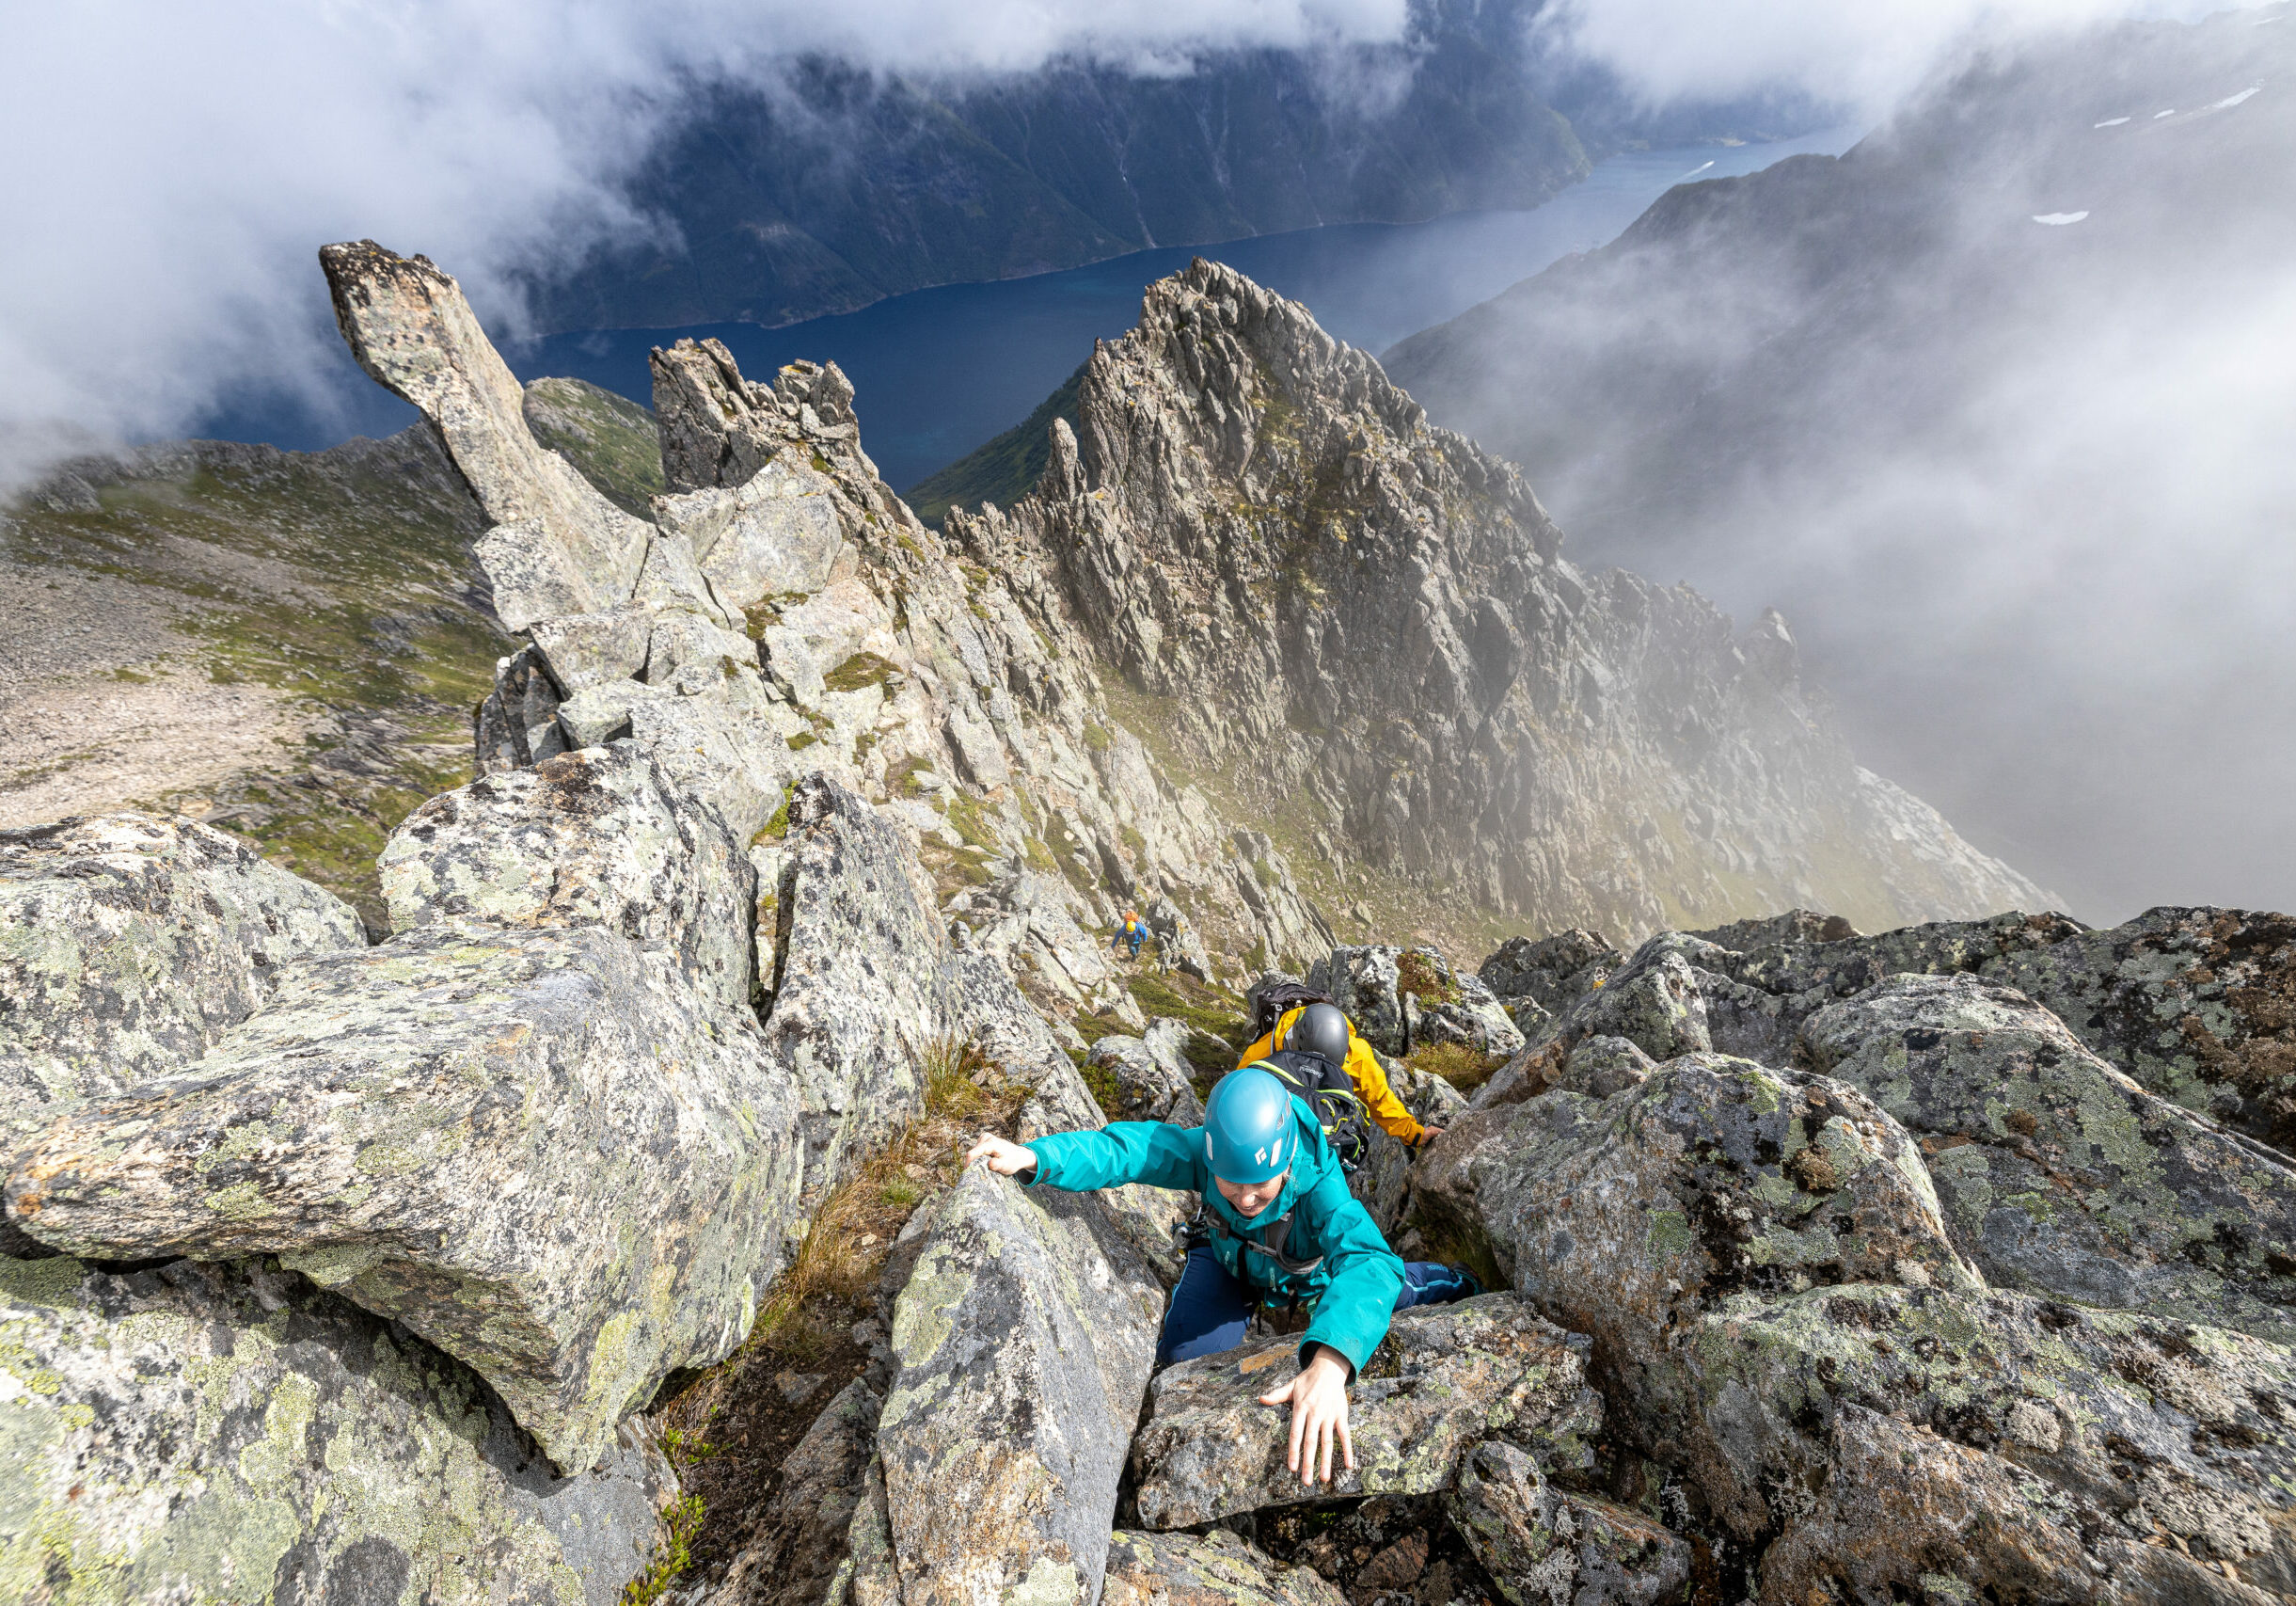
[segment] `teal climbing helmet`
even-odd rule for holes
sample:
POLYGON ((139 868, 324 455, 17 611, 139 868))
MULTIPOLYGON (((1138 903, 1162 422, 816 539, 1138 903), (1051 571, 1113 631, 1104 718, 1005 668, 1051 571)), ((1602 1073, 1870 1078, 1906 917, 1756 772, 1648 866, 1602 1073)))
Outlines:
POLYGON ((1212 1089, 1205 1106, 1204 1128, 1208 1161, 1214 1176, 1228 1183, 1246 1185, 1266 1182, 1281 1174, 1292 1162, 1299 1138, 1291 1094, 1275 1075, 1253 1065, 1227 1073, 1212 1089))

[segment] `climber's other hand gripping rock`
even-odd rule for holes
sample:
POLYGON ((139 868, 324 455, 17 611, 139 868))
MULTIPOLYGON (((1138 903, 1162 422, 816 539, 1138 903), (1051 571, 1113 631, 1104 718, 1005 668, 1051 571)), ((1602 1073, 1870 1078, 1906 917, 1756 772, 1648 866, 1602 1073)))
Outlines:
POLYGON ((1348 1383, 1351 1369, 1345 1360, 1330 1347, 1318 1344, 1312 1360, 1288 1383, 1259 1400, 1268 1406, 1292 1405, 1287 1468, 1298 1474, 1303 1485, 1332 1481, 1334 1443, 1338 1447, 1345 1471, 1355 1467, 1348 1423, 1348 1383))

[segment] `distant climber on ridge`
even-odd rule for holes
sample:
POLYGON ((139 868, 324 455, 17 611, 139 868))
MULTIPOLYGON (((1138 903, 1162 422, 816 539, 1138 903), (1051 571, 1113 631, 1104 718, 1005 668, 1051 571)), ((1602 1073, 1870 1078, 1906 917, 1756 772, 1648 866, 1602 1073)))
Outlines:
POLYGON ((1129 942, 1131 958, 1136 962, 1148 932, 1147 927, 1135 910, 1128 908, 1122 915, 1119 928, 1114 939, 1114 946, 1121 948, 1129 942))
MULTIPOLYGON (((1343 1071, 1354 1096, 1370 1119, 1410 1148, 1432 1141, 1443 1129, 1420 1123, 1395 1095, 1372 1049, 1354 1030, 1344 1013, 1321 994, 1295 984, 1282 984, 1261 994, 1258 1021, 1263 1034, 1240 1054, 1238 1065, 1249 1065, 1292 1050, 1312 1055, 1343 1071)), ((1326 1108, 1328 1131, 1330 1099, 1314 1099, 1307 1090, 1316 1085, 1296 1074, 1283 1073, 1293 1091, 1326 1108)), ((1341 1139, 1336 1145, 1351 1170, 1361 1159, 1341 1139)))
POLYGON ((1335 1444, 1345 1469, 1355 1467, 1348 1427, 1348 1384, 1385 1339, 1392 1312, 1421 1304, 1447 1303, 1482 1292, 1471 1274, 1444 1264, 1401 1262, 1350 1188, 1318 1116, 1264 1066, 1251 1064, 1227 1073, 1211 1091, 1201 1128, 1153 1121, 1115 1122, 1098 1131, 1051 1134, 1022 1145, 983 1133, 966 1157, 1030 1185, 1084 1192, 1138 1183, 1200 1194, 1206 1240, 1192 1248, 1164 1317, 1156 1353, 1156 1365, 1223 1352, 1242 1344, 1255 1308, 1305 1303, 1313 1314, 1298 1347, 1299 1374, 1259 1399, 1266 1406, 1292 1406, 1288 1466, 1306 1484, 1332 1479, 1335 1444))

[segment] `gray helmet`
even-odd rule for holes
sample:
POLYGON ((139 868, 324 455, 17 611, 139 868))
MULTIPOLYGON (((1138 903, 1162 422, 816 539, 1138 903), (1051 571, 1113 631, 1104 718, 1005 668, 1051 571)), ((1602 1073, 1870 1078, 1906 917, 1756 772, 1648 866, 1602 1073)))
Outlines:
POLYGON ((1319 1002, 1307 1005, 1291 1026, 1278 1047, 1284 1050, 1315 1053, 1336 1066, 1344 1066, 1350 1047, 1350 1027, 1345 1016, 1337 1007, 1329 1003, 1319 1002))

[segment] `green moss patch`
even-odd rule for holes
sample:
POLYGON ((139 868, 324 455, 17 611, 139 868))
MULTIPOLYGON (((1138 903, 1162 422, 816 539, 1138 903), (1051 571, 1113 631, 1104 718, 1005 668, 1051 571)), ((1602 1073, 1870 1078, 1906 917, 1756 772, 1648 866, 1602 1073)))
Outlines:
POLYGON ((897 673, 896 666, 874 652, 863 651, 850 656, 824 676, 824 685, 832 692, 851 692, 875 685, 880 685, 897 673))

